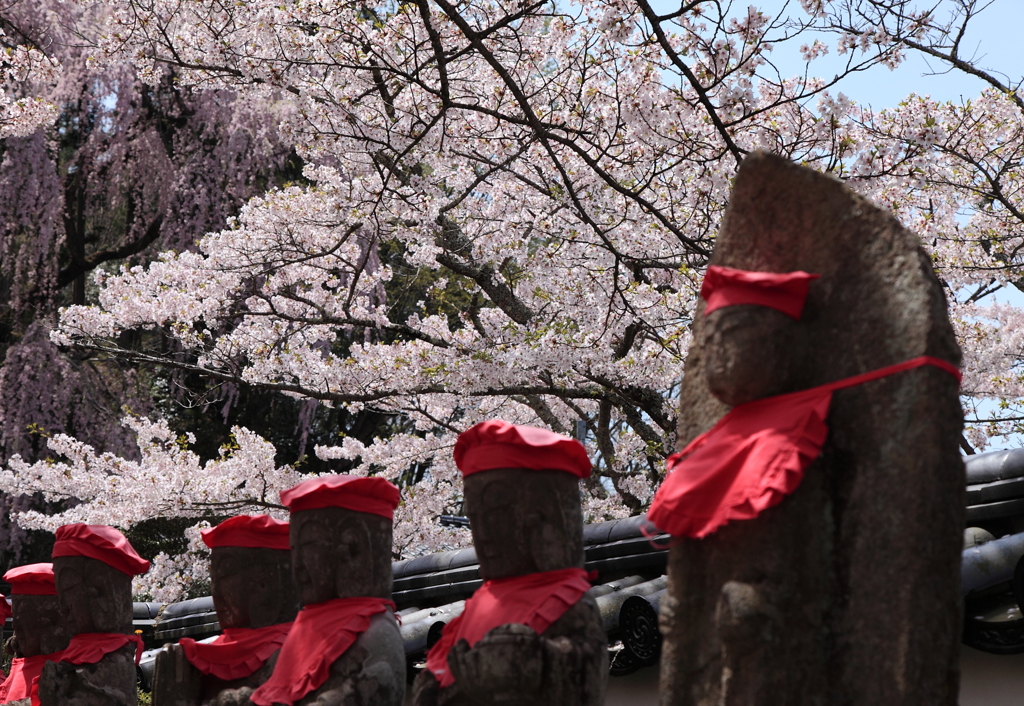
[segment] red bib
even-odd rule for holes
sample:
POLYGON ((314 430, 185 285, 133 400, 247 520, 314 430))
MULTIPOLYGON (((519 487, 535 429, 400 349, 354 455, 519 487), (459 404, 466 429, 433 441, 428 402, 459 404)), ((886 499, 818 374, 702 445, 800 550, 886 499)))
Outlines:
POLYGON ((369 627, 371 616, 396 608, 392 601, 380 598, 360 597, 332 600, 302 607, 282 646, 271 678, 251 695, 250 700, 258 706, 270 706, 277 703, 292 704, 319 687, 328 679, 330 667, 356 640, 369 627))
POLYGON ((293 624, 289 622, 255 629, 241 628, 227 628, 215 641, 208 643, 198 643, 190 638, 181 638, 179 642, 188 661, 202 673, 209 674, 226 681, 244 678, 253 674, 282 646, 293 624))
POLYGON ((74 664, 92 664, 98 662, 106 655, 119 649, 133 641, 136 645, 135 664, 139 663, 143 650, 143 642, 140 636, 135 634, 129 635, 117 633, 82 633, 71 638, 68 648, 64 651, 62 661, 74 664))
POLYGON ((525 624, 540 635, 579 600, 591 587, 586 571, 577 567, 486 581, 466 603, 463 613, 445 626, 440 639, 428 653, 426 666, 434 675, 443 689, 456 681, 448 666, 448 652, 459 640, 465 639, 471 647, 496 627, 507 624, 525 624))
POLYGON ((761 399, 735 406, 717 424, 667 460, 670 473, 657 491, 647 518, 662 531, 677 537, 704 537, 731 520, 751 519, 778 503, 800 485, 805 470, 819 455, 828 433, 826 422, 833 391, 926 365, 936 366, 960 379, 959 370, 947 361, 928 356, 920 356, 901 363, 805 390, 761 399))
POLYGON ((32 680, 38 678, 45 663, 49 661, 58 662, 62 660, 63 652, 57 652, 51 654, 13 659, 8 677, 0 686, 0 703, 28 698, 31 694, 32 680))

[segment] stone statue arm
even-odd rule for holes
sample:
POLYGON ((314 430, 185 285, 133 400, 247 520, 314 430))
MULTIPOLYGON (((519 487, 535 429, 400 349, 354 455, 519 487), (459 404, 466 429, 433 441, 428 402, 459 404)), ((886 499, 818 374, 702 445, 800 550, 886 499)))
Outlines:
POLYGON ((78 665, 62 662, 47 662, 43 668, 39 682, 39 694, 41 706, 136 706, 134 660, 130 667, 130 680, 125 663, 129 658, 126 651, 130 648, 134 656, 134 644, 120 650, 121 654, 108 655, 96 664, 78 665))
POLYGON ((152 698, 153 706, 199 706, 201 695, 201 674, 187 659, 181 646, 175 644, 158 654, 154 667, 152 698))
POLYGON ((209 677, 204 681, 202 706, 253 706, 250 698, 252 694, 258 687, 269 679, 280 652, 279 650, 264 662, 262 666, 253 674, 245 678, 229 682, 225 682, 209 677))
POLYGON ((303 706, 401 706, 404 700, 405 678, 405 662, 404 645, 396 622, 388 613, 372 617, 370 626, 339 659, 333 663, 327 681, 299 703, 303 706))
POLYGON ((524 625, 514 624, 500 626, 490 631, 471 649, 466 641, 457 642, 449 654, 448 663, 456 680, 457 687, 470 701, 481 706, 558 706, 566 705, 595 706, 604 702, 604 686, 607 676, 607 644, 594 600, 587 595, 541 635, 524 625))

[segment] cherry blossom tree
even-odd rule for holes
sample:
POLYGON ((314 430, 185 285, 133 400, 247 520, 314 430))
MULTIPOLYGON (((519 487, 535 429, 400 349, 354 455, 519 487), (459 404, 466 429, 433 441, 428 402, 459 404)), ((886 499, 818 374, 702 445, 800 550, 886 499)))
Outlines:
MULTIPOLYGON (((356 438, 338 429, 332 442, 316 445, 318 459, 350 473, 383 475, 402 484, 404 501, 396 526, 396 557, 461 544, 468 536, 438 524, 438 515, 460 511, 460 483, 450 455, 457 434, 479 420, 496 417, 584 436, 596 469, 584 492, 588 520, 643 512, 674 448, 674 398, 700 282, 736 167, 749 150, 768 149, 837 176, 891 210, 922 237, 944 282, 965 351, 965 407, 984 397, 1007 405, 1004 417, 972 424, 970 445, 1011 429, 1019 396, 1020 310, 983 303, 992 290, 1019 284, 1021 106, 1010 86, 959 55, 958 37, 980 8, 966 0, 919 8, 912 1, 808 0, 781 16, 702 1, 656 6, 645 0, 600 0, 584 3, 425 0, 374 4, 133 0, 113 5, 94 41, 93 62, 133 66, 151 87, 168 83, 197 96, 229 94, 250 105, 284 104, 276 115, 281 136, 304 161, 303 181, 256 196, 223 225, 196 231, 197 248, 170 248, 150 263, 96 267, 89 301, 65 308, 51 339, 66 350, 294 397, 328 409, 391 420, 375 437, 356 438), (913 95, 893 110, 871 111, 839 93, 845 76, 880 64, 895 68, 909 52, 920 52, 986 79, 992 88, 968 103, 943 104, 913 95), (789 77, 772 62, 775 51, 799 45, 806 70, 789 77), (843 57, 843 69, 831 78, 814 78, 814 61, 828 51, 843 57)), ((75 516, 124 523, 159 514, 200 517, 214 504, 228 512, 267 508, 294 474, 245 428, 234 433, 246 442, 203 465, 181 428, 132 418, 140 449, 136 457, 103 454, 70 437, 54 436, 49 448, 66 461, 11 459, 0 488, 81 503, 59 515, 21 514, 22 525, 42 528, 75 516)), ((202 574, 190 558, 167 557, 165 573, 139 589, 166 596, 202 574)))
MULTIPOLYGON (((106 8, 45 0, 16 0, 0 9, 0 40, 5 44, 0 105, 0 359, 0 464, 14 454, 29 462, 47 456, 47 436, 67 432, 87 441, 100 452, 111 451, 137 459, 134 435, 119 423, 126 407, 138 413, 187 419, 203 429, 198 444, 215 454, 248 398, 221 385, 212 386, 181 374, 167 375, 82 351, 61 351, 48 339, 60 306, 87 301, 88 275, 95 267, 147 262, 157 251, 194 249, 197 234, 221 226, 248 198, 280 180, 300 178, 297 156, 275 128, 279 112, 289 107, 279 102, 238 100, 232 92, 195 92, 175 85, 172 75, 153 87, 140 82, 129 62, 91 63, 86 39, 94 38, 107 17, 106 8)), ((52 539, 9 522, 16 511, 43 507, 40 496, 0 497, 0 561, 5 565, 47 557, 52 539)), ((241 415, 251 424, 255 415, 241 415)))

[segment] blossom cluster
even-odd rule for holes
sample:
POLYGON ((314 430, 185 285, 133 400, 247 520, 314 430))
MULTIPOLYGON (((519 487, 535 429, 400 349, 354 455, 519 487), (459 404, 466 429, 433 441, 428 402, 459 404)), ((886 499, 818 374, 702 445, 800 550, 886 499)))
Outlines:
MULTIPOLYGON (((22 45, 5 47, 0 54, 0 139, 13 136, 23 136, 35 131, 39 126, 53 122, 57 115, 57 106, 42 96, 31 94, 32 85, 49 85, 57 79, 61 71, 60 63, 52 57, 48 56, 34 47, 22 45)), ((0 42, 4 35, 0 29, 0 42)))

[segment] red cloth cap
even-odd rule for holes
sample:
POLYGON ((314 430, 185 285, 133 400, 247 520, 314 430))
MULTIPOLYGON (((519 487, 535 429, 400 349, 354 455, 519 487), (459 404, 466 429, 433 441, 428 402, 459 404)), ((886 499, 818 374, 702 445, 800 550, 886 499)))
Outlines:
POLYGON ((52 564, 47 562, 27 565, 14 568, 6 572, 1 578, 12 585, 12 595, 57 595, 52 564))
POLYGON ((342 475, 315 477, 280 493, 281 502, 292 512, 333 507, 338 507, 355 511, 379 515, 391 520, 395 509, 400 501, 400 493, 398 487, 382 478, 342 475))
POLYGON ((584 479, 590 475, 592 467, 584 446, 574 439, 537 427, 515 425, 503 420, 489 420, 475 425, 461 434, 456 442, 453 453, 456 464, 464 477, 482 471, 506 468, 563 471, 584 479))
POLYGON ((123 534, 110 526, 79 524, 63 525, 56 530, 56 540, 51 557, 74 556, 82 556, 98 560, 130 576, 146 573, 149 569, 150 563, 139 556, 123 534))
POLYGON ((563 569, 487 581, 467 600, 463 612, 444 627, 440 640, 432 647, 427 656, 426 668, 433 673, 441 688, 446 688, 456 681, 448 666, 448 653, 459 640, 465 639, 471 648, 491 630, 504 624, 525 624, 538 634, 542 634, 586 593, 591 587, 586 570, 578 568, 563 569))
POLYGON ((289 550, 289 524, 272 518, 266 514, 257 516, 241 515, 229 518, 215 527, 201 531, 201 536, 205 544, 210 548, 227 547, 267 548, 281 550, 289 550))
POLYGON ((707 303, 704 312, 705 316, 720 308, 733 305, 750 304, 773 308, 799 321, 808 294, 810 282, 821 275, 798 271, 787 273, 752 272, 721 266, 712 266, 707 269, 700 293, 707 303))

